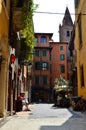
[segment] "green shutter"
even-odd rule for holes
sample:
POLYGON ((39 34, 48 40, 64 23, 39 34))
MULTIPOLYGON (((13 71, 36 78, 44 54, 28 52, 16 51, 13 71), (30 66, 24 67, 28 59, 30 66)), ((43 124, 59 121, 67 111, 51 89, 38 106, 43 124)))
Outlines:
POLYGON ((43 77, 43 85, 46 85, 47 83, 47 76, 45 74, 43 77))
POLYGON ((43 55, 44 56, 48 55, 47 54, 46 50, 44 50, 42 51, 43 55))
POLYGON ((35 85, 39 85, 39 76, 35 76, 35 85))

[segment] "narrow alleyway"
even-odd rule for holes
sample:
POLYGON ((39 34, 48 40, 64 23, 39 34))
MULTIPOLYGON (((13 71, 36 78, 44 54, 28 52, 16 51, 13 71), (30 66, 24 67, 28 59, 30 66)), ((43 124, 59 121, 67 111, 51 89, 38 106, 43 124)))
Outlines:
POLYGON ((7 117, 5 121, 0 124, 0 130, 86 130, 86 113, 77 112, 73 112, 72 110, 64 108, 57 108, 51 107, 54 105, 52 104, 31 104, 30 107, 31 111, 26 112, 22 111, 24 112, 19 112, 15 115, 13 116, 7 117))

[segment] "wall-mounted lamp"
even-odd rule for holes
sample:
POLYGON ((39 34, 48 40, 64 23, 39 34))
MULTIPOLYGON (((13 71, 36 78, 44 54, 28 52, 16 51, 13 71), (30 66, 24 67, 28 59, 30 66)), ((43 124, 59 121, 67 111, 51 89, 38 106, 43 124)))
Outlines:
POLYGON ((23 75, 22 79, 22 83, 26 82, 25 81, 25 77, 23 75))
POLYGON ((18 75, 19 77, 21 73, 21 69, 18 69, 18 75))
POLYGON ((11 64, 14 64, 15 60, 15 55, 13 54, 11 54, 10 59, 11 64))
POLYGON ((21 40, 20 36, 20 32, 18 30, 17 32, 17 36, 18 40, 21 40))

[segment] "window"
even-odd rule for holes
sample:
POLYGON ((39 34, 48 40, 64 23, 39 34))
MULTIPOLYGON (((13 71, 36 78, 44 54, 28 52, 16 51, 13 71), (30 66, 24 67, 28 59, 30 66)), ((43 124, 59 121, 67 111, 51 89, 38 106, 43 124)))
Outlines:
POLYGON ((39 62, 35 62, 35 70, 40 70, 41 68, 41 63, 39 62))
POLYGON ((70 35, 70 31, 67 31, 67 37, 71 36, 70 35))
POLYGON ((48 68, 48 62, 42 62, 42 70, 47 70, 48 68))
POLYGON ((65 59, 65 55, 63 54, 60 55, 60 60, 64 60, 65 59))
POLYGON ((35 85, 39 85, 39 76, 35 76, 35 85))
POLYGON ((65 66, 64 65, 60 65, 60 71, 61 73, 65 73, 65 66))
POLYGON ((43 43, 47 43, 47 40, 45 36, 41 36, 40 42, 43 43))
POLYGON ((81 16, 79 16, 78 28, 79 36, 79 42, 81 48, 82 42, 82 33, 81 20, 81 16))
POLYGON ((64 49, 63 46, 60 46, 60 50, 63 50, 64 49))
POLYGON ((80 68, 80 73, 81 83, 81 87, 85 86, 84 85, 84 75, 83 64, 80 68))
POLYGON ((77 8, 80 0, 74 0, 75 4, 75 8, 77 8))
POLYGON ((47 85, 47 76, 45 75, 43 75, 43 85, 47 85))
POLYGON ((46 52, 47 54, 46 50, 43 50, 43 56, 46 56, 47 55, 46 52))
POLYGON ((35 50, 35 56, 39 56, 39 50, 35 50))
POLYGON ((35 37, 35 43, 38 43, 38 37, 35 37))

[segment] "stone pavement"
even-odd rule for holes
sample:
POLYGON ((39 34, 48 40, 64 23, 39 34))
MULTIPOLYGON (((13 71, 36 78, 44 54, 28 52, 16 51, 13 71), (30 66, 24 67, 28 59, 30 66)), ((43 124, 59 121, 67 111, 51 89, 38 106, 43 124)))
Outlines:
POLYGON ((48 109, 51 107, 49 105, 33 104, 31 106, 30 104, 30 109, 31 107, 32 111, 25 111, 19 112, 15 115, 8 117, 4 121, 0 126, 0 130, 86 130, 86 113, 77 112, 73 112, 71 116, 71 112, 66 109, 56 109, 54 110, 60 114, 58 115, 58 117, 43 117, 43 116, 42 114, 40 119, 40 117, 35 118, 31 118, 32 113, 34 116, 35 114, 35 110, 39 109, 39 111, 40 112, 36 114, 44 113, 40 109, 42 107, 44 110, 45 113, 45 110, 47 110, 47 114, 50 110, 51 111, 53 112, 53 108, 52 110, 48 109), (59 116, 59 115, 63 114, 64 114, 62 118, 62 116, 59 116), (43 108, 44 107, 46 107, 46 109, 43 108), (47 107, 48 106, 50 107, 47 107), (68 116, 65 116, 66 115, 68 116))

